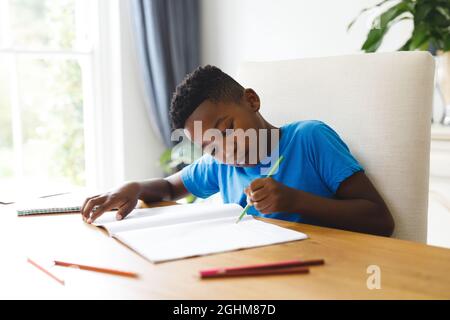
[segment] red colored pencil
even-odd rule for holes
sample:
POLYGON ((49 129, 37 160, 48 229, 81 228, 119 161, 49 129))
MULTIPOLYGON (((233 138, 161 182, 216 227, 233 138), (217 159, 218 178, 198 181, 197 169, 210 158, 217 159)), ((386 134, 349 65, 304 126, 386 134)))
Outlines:
POLYGON ((308 269, 304 267, 310 266, 323 265, 325 261, 322 259, 315 260, 307 260, 303 261, 299 260, 292 260, 273 263, 252 265, 235 267, 209 269, 200 271, 200 276, 203 278, 225 276, 239 275, 264 274, 287 273, 291 273, 294 271, 300 270, 300 272, 308 269))
POLYGON ((261 269, 250 269, 227 272, 222 272, 201 274, 201 279, 214 278, 226 277, 249 276, 269 275, 290 274, 304 274, 309 273, 309 269, 304 267, 292 267, 290 268, 283 268, 261 269))

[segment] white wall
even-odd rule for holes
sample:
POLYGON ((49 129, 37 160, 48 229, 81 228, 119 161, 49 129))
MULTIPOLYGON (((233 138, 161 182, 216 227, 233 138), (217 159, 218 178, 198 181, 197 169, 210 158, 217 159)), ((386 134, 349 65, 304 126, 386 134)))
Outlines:
MULTIPOLYGON (((338 55, 358 52, 370 24, 364 15, 349 33, 346 30, 348 24, 358 13, 361 9, 379 2, 378 0, 229 0, 202 0, 202 64, 215 64, 231 75, 235 75, 240 62, 247 60, 255 61, 289 59, 304 57, 338 55)), ((411 24, 406 21, 392 29, 381 49, 383 51, 396 49, 405 42, 411 31, 411 24)))

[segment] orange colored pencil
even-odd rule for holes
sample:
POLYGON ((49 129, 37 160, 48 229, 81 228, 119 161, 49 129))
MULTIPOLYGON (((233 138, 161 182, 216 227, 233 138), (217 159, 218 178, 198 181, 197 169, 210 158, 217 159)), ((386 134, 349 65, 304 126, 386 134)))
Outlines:
POLYGON ((137 278, 139 274, 132 272, 124 271, 112 269, 97 267, 78 264, 74 263, 70 263, 61 261, 56 261, 55 259, 54 263, 56 266, 67 267, 96 272, 109 274, 126 277, 137 278))
POLYGON ((27 262, 29 263, 47 275, 59 283, 64 286, 65 284, 64 280, 60 279, 49 271, 34 261, 29 258, 27 258, 27 262))

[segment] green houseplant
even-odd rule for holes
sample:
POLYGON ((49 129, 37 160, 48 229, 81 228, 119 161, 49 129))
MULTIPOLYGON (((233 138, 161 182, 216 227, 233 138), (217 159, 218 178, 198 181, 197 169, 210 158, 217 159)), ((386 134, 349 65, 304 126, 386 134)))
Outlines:
MULTIPOLYGON (((357 19, 362 15, 368 12, 375 13, 375 17, 372 22, 372 25, 361 48, 364 52, 373 52, 377 51, 390 28, 401 21, 406 20, 411 20, 413 24, 413 30, 410 36, 404 43, 400 44, 398 50, 406 51, 415 50, 427 50, 437 57, 436 59, 438 67, 438 88, 443 100, 442 115, 438 122, 445 123, 446 121, 445 109, 450 110, 450 0, 384 0, 371 7, 363 9, 359 14, 348 26, 348 30, 352 27, 357 19)), ((449 118, 450 114, 446 116, 449 118)))
POLYGON ((380 10, 380 14, 375 17, 366 39, 361 48, 364 52, 374 52, 378 49, 382 42, 384 37, 392 26, 403 20, 412 20, 414 25, 413 31, 409 39, 399 47, 399 50, 429 50, 429 49, 446 52, 450 50, 450 0, 383 0, 374 6, 369 8, 363 9, 357 17, 349 24, 348 29, 352 27, 354 23, 360 16, 366 12, 376 10, 380 10))

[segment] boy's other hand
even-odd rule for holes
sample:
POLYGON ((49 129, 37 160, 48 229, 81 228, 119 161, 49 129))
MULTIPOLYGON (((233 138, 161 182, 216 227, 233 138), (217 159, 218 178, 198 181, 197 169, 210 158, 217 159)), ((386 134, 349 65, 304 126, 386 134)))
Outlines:
POLYGON ((289 204, 293 202, 293 199, 296 199, 296 190, 276 181, 270 177, 268 178, 260 178, 253 180, 249 186, 244 191, 247 196, 247 200, 249 204, 254 206, 258 211, 264 214, 268 214, 278 212, 289 212, 289 204))
POLYGON ((99 195, 87 198, 82 205, 81 212, 83 220, 88 223, 92 223, 105 212, 115 209, 118 209, 116 216, 117 220, 120 220, 127 216, 136 206, 141 190, 140 183, 132 182, 124 185, 116 190, 99 195))

